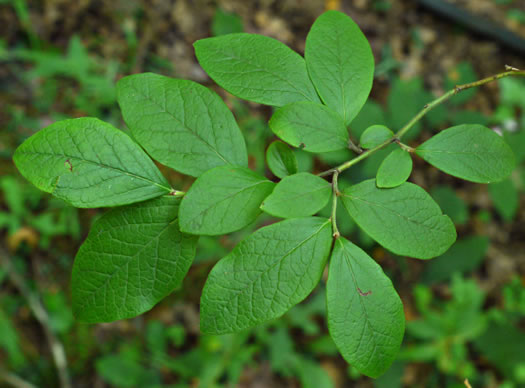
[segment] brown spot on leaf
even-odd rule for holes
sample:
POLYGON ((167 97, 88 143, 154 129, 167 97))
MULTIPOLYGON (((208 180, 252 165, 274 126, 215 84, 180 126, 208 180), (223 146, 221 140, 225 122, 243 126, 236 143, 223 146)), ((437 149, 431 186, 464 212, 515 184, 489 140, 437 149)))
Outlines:
POLYGON ((73 173, 73 166, 69 159, 68 158, 65 162, 66 169, 67 167, 71 173, 72 171, 73 173))
POLYGON ((372 292, 371 290, 370 290, 366 292, 363 292, 358 286, 357 289, 360 295, 363 296, 367 296, 373 293, 372 292))

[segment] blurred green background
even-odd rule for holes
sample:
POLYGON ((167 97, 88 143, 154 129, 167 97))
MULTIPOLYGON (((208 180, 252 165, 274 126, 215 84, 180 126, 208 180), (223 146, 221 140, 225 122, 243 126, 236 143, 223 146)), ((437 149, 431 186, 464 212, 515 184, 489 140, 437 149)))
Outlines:
MULTIPOLYGON (((199 335, 199 297, 210 268, 251 230, 272 220, 264 215, 246 230, 219 238, 200 238, 197 257, 182 287, 149 312, 135 319, 91 326, 74 322, 70 303, 70 273, 75 254, 100 210, 77 210, 27 184, 10 161, 14 150, 23 140, 54 121, 67 117, 96 116, 126 131, 115 98, 115 82, 124 75, 147 71, 198 81, 217 90, 234 113, 247 140, 251 168, 272 177, 264 165, 264 153, 273 136, 266 124, 272 109, 239 100, 216 87, 196 63, 191 44, 197 39, 238 31, 271 35, 302 53, 309 26, 325 9, 338 9, 351 15, 370 41, 376 60, 376 77, 370 100, 349 128, 355 139, 370 124, 384 124, 396 131, 432 99, 456 85, 503 71, 506 64, 525 69, 525 0, 455 0, 448 9, 441 0, 96 0, 0 0, 0 264, 0 387, 67 387, 67 378, 59 378, 56 347, 64 349, 66 363, 58 363, 63 376, 68 373, 71 387, 251 387, 255 388, 280 387, 333 388, 340 387, 466 387, 499 387, 525 387, 525 81, 508 78, 478 90, 470 89, 430 113, 406 138, 413 147, 445 127, 465 123, 479 123, 497 130, 512 147, 519 163, 511 177, 500 183, 482 186, 449 177, 417 159, 410 180, 424 187, 456 223, 459 241, 443 256, 426 262, 393 255, 377 245, 343 213, 339 214, 341 232, 367 250, 381 264, 402 297, 408 324, 399 358, 385 375, 375 381, 362 376, 342 359, 327 333, 323 282, 309 298, 278 320, 240 334, 220 336, 199 335)), ((300 169, 318 172, 351 157, 350 151, 316 155, 297 151, 300 169)), ((340 176, 341 187, 373 177, 388 148, 340 176)), ((192 180, 160 166, 175 188, 187 190, 192 180)))

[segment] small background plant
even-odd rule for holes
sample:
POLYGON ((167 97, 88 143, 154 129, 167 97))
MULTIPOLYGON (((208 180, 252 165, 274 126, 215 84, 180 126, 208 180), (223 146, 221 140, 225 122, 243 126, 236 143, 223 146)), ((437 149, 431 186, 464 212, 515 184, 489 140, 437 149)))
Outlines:
MULTIPOLYGON (((97 370, 109 382, 117 386, 133 386, 148 385, 161 384, 162 379, 159 380, 159 372, 155 372, 156 367, 154 368, 147 366, 151 358, 148 357, 146 348, 142 347, 136 347, 133 349, 124 347, 118 354, 114 353, 105 359, 105 363, 101 362, 97 362, 97 370), (131 377, 125 381, 118 381, 118 374, 114 374, 111 378, 111 370, 118 370, 119 364, 124 367, 132 365, 136 371, 143 370, 143 372, 137 372, 137 375, 131 377), (143 366, 141 370, 140 366, 143 366)), ((312 362, 313 360, 325 357, 329 359, 337 356, 337 352, 332 344, 330 345, 329 337, 324 335, 320 337, 319 345, 317 345, 307 352, 300 352, 304 355, 299 357, 298 361, 294 361, 290 360, 285 362, 286 367, 278 367, 279 363, 274 364, 272 360, 272 369, 282 376, 299 376, 304 385, 307 386, 309 380, 318 382, 317 386, 333 384, 333 380, 326 374, 326 369, 321 362, 321 369, 318 362, 312 362), (323 338, 326 338, 325 345, 323 345, 323 338), (299 359, 305 359, 301 362, 299 359)), ((197 375, 200 377, 202 386, 211 386, 211 384, 218 384, 225 381, 223 376, 227 375, 230 384, 235 384, 242 373, 238 370, 242 370, 252 363, 258 364, 258 359, 266 354, 272 350, 266 350, 272 347, 265 348, 265 341, 262 336, 257 335, 253 333, 247 333, 245 338, 247 342, 236 342, 241 349, 247 345, 242 345, 243 343, 247 344, 252 342, 255 337, 257 343, 263 344, 263 348, 254 348, 252 354, 244 356, 244 361, 232 362, 232 365, 238 365, 237 372, 233 371, 227 371, 221 367, 212 367, 216 371, 212 373, 200 369, 196 369, 187 375, 188 380, 197 375), (210 381, 205 378, 210 373, 210 381)), ((285 165, 289 172, 296 171, 316 171, 320 172, 324 169, 317 167, 321 162, 325 168, 342 163, 349 159, 348 155, 350 151, 344 151, 342 150, 329 153, 325 153, 313 159, 311 154, 305 153, 305 151, 293 151, 297 162, 292 163, 291 168, 289 164, 285 165)), ((471 217, 469 213, 473 210, 465 207, 465 205, 453 190, 446 190, 446 186, 442 188, 437 187, 435 191, 436 195, 434 195, 434 191, 430 190, 431 193, 445 211, 457 225, 464 225, 468 223, 471 217)), ((351 176, 347 176, 341 174, 339 185, 341 190, 345 190, 347 186, 354 184, 367 178, 366 173, 370 178, 375 177, 376 173, 375 171, 378 167, 384 157, 378 156, 379 152, 364 160, 361 164, 353 166, 351 176), (374 160, 377 154, 377 161, 374 167, 374 160)), ((243 233, 235 233, 224 242, 226 246, 217 245, 216 240, 212 238, 201 238, 198 251, 200 252, 197 258, 197 263, 205 263, 210 257, 214 258, 219 256, 223 256, 240 240, 243 233), (223 254, 217 254, 217 249, 223 250, 223 254)), ((244 109, 242 104, 235 103, 236 107, 235 111, 239 123, 245 135, 249 139, 251 135, 255 139, 262 139, 269 138, 263 142, 270 145, 271 138, 269 130, 265 126, 264 120, 252 119, 250 115, 244 112, 246 119, 243 119, 242 109, 244 109)), ((360 246, 372 248, 373 243, 353 222, 349 221, 348 217, 340 205, 337 210, 339 213, 338 222, 341 233, 347 236, 354 236, 351 238, 356 240, 360 246)), ((254 155, 253 159, 249 160, 250 166, 254 170, 260 174, 265 174, 264 165, 264 151, 265 147, 250 145, 248 141, 248 155, 254 155), (255 152, 250 151, 250 148, 257 151, 255 152)), ((290 334, 286 334, 287 330, 286 327, 294 327, 293 320, 289 322, 286 317, 281 321, 279 320, 275 322, 282 322, 285 326, 284 331, 271 326, 269 328, 272 338, 274 333, 281 333, 276 338, 277 343, 285 343, 296 336, 293 332, 290 338, 290 334), (289 340, 285 340, 287 335, 289 340)), ((455 375, 451 368, 440 368, 441 372, 452 376, 451 382, 453 382, 453 376, 457 376, 457 378, 472 376, 470 380, 487 378, 487 376, 482 374, 480 375, 466 373, 466 370, 460 368, 461 371, 455 375)), ((482 265, 485 252, 482 248, 478 250, 482 251, 477 255, 481 258, 472 263, 466 268, 458 268, 457 270, 465 274, 476 270, 477 266, 482 265)), ((299 326, 300 330, 308 335, 319 336, 325 330, 321 327, 321 331, 314 321, 313 326, 299 326), (313 330, 312 327, 317 327, 317 330, 313 330)), ((371 125, 379 123, 375 120, 376 114, 373 120, 367 123, 365 114, 368 105, 373 107, 373 103, 367 103, 359 116, 354 120, 358 125, 361 118, 365 116, 362 132, 371 125)), ((213 340, 210 347, 203 342, 203 350, 195 355, 196 359, 200 360, 205 359, 204 354, 208 354, 213 353, 213 340)), ((395 116, 396 108, 387 108, 385 116, 385 122, 380 123, 392 128, 400 128, 386 121, 391 120, 391 116, 395 116)), ((411 366, 406 367, 406 363, 414 360, 407 358, 405 363, 396 363, 392 369, 392 373, 409 369, 411 366)), ((440 258, 443 264, 442 268, 449 269, 451 273, 456 271, 450 263, 456 264, 460 261, 448 258, 448 266, 445 259, 440 258)), ((325 306, 319 304, 310 314, 314 314, 317 320, 324 315, 325 306)), ((479 212, 479 225, 486 225, 490 214, 479 212)), ((168 352, 175 347, 177 349, 181 344, 180 340, 174 340, 167 345, 168 352)), ((180 181, 180 177, 171 173, 167 174, 169 180, 175 187, 175 183, 180 181)), ((332 214, 332 202, 327 204, 327 209, 321 210, 321 214, 325 214, 329 218, 332 214)), ((178 375, 181 382, 184 381, 182 368, 177 370, 173 366, 170 370, 176 375, 178 375)), ((400 265, 398 271, 400 271, 407 266, 412 266, 412 264, 405 263, 403 259, 399 258, 396 266, 400 265)), ((311 297, 316 299, 319 294, 320 300, 324 300, 323 293, 325 292, 321 289, 311 297)), ((469 252, 470 248, 466 248, 462 251, 462 246, 460 243, 457 255, 465 255, 465 252, 469 252)), ((175 328, 172 332, 180 334, 174 334, 175 337, 180 338, 185 336, 182 331, 175 328)), ((349 373, 352 378, 356 378, 360 375, 354 368, 349 373)), ((434 281, 442 284, 451 276, 445 274, 443 278, 434 281)), ((163 332, 163 325, 152 325, 158 327, 151 329, 152 331, 163 332)), ((307 315, 299 315, 298 321, 308 321, 307 315)), ((162 348, 160 340, 155 345, 151 345, 151 349, 158 348, 162 348)), ((272 219, 264 216, 259 222, 266 223, 272 219)), ((376 113, 383 109, 381 105, 377 105, 376 113)), ((172 302, 169 300, 164 303, 165 306, 171 306, 172 302)), ((426 272, 426 265, 434 264, 434 260, 424 264, 426 272)), ((419 87, 422 93, 429 93, 424 91, 421 83, 419 87)), ((232 354, 237 354, 236 348, 231 348, 232 354)), ((493 194, 491 189, 492 198, 497 198, 499 194, 493 194)), ((516 377, 512 374, 507 374, 511 376, 509 381, 511 381, 516 377)), ((439 125, 447 126, 445 119, 439 125)), ((513 183, 512 187, 519 189, 519 185, 513 183)), ((425 361, 431 363, 433 359, 428 357, 425 361)), ((447 108, 456 110, 460 109, 460 105, 458 108, 453 107, 447 108)), ((411 143, 411 146, 415 146, 420 141, 411 143)), ((422 314, 424 310, 413 310, 422 314)), ((410 89, 409 96, 416 89, 410 89)), ((412 335, 409 328, 406 335, 412 335)), ((324 186, 319 191, 326 192, 324 186)), ((512 191, 512 188, 507 190, 501 190, 504 192, 512 191)), ((361 290, 362 294, 366 294, 367 290, 361 290)), ((476 332, 481 335, 482 331, 481 329, 476 332)), ((328 185, 328 192, 333 188, 328 185)), ((253 225, 248 228, 251 229, 257 227, 253 225)), ((390 376, 387 381, 392 381, 392 377, 390 376)), ((399 81, 400 86, 405 81, 399 81)), ((413 115, 409 113, 408 120, 413 115)), ((480 124, 485 125, 490 124, 486 122, 480 124)), ((224 359, 224 356, 221 356, 217 359, 224 359)), ((381 379, 376 382, 381 385, 381 379)), ((270 148, 275 148, 280 147, 276 145, 270 148)), ((49 306, 48 311, 53 311, 49 306)), ((417 179, 416 175, 411 179, 417 179)), ((509 201, 501 201, 506 204, 509 201)), ((427 271, 432 274, 435 271, 427 271)), ((63 329, 65 333, 69 329, 63 329)), ((282 351, 275 354, 285 353, 282 351)), ((373 249, 368 251, 374 253, 373 249)), ((357 139, 361 136, 356 136, 355 139, 357 139)), ((70 167, 68 164, 63 167, 70 167)), ((217 337, 220 338, 230 338, 228 337, 217 337)), ((511 112, 515 108, 511 107, 511 112)), ((402 90, 403 86, 398 87, 402 90)), ((478 213, 475 218, 478 219, 478 213)), ((62 304, 64 307, 64 298, 62 304)), ((163 364, 168 363, 165 360, 163 364)), ((352 126, 350 131, 353 132, 352 126)), ((472 245, 480 246, 473 243, 472 245)), ((391 255, 388 253, 387 258, 391 255)), ((290 348, 294 349, 295 345, 290 348)), ((282 182, 286 182, 285 178, 282 182)), ((275 208, 271 211, 275 212, 275 208)), ((387 269, 391 267, 387 265, 387 269)), ((310 302, 306 302, 308 306, 310 302)), ((162 354, 161 350, 158 354, 162 354)), ((468 101, 463 103, 468 104, 468 101)), ((506 186, 511 188, 511 185, 506 186)), ((58 307, 59 312, 61 307, 58 307)), ((49 370, 53 373, 52 369, 49 370)), ((388 70, 393 74, 391 70, 388 70)), ((449 101, 455 101, 453 99, 449 101)), ((467 123, 469 120, 465 120, 467 123)), ((162 171, 167 172, 164 169, 162 171)), ((183 187, 181 183, 180 187, 183 187)), ((397 268, 395 266, 391 268, 397 268)), ((189 335, 195 335, 190 333, 189 335)), ((187 185, 184 189, 186 190, 187 185)), ((294 311, 293 309, 290 314, 294 311)), ((461 93, 458 97, 462 95, 461 93)), ((267 205, 265 201, 265 206, 267 205)), ((199 264, 197 264, 197 269, 199 264)), ((168 354, 168 359, 170 358, 168 354)), ((406 283, 410 284, 411 282, 406 283)), ((117 115, 118 118, 118 110, 117 115)))

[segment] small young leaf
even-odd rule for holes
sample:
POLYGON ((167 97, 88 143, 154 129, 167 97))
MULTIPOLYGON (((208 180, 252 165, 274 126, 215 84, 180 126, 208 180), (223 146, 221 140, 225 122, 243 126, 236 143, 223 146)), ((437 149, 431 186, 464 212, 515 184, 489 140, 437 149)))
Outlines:
POLYGON ((13 159, 22 175, 41 190, 52 194, 76 207, 85 208, 116 206, 142 201, 166 194, 171 190, 168 183, 153 162, 139 146, 125 134, 112 126, 95 118, 79 118, 57 122, 40 131, 29 138, 16 150, 13 159))
POLYGON ((324 103, 340 114, 346 125, 350 124, 368 98, 373 83, 374 67, 374 58, 368 41, 357 25, 346 15, 337 11, 329 11, 322 14, 313 24, 306 40, 305 56, 309 74, 324 103))
POLYGON ((392 188, 400 185, 406 181, 411 174, 413 163, 410 154, 406 151, 402 149, 397 149, 389 154, 382 162, 377 172, 376 181, 377 186, 381 188, 392 188))
POLYGON ((454 242, 456 238, 456 232, 453 224, 449 217, 442 214, 441 209, 421 187, 410 183, 404 183, 396 188, 386 189, 377 188, 374 180, 368 180, 344 190, 341 197, 343 205, 360 227, 381 245, 399 255, 404 255, 422 259, 429 259, 443 254, 454 242))
POLYGON ((253 222, 261 212, 259 208, 262 202, 272 191, 275 185, 274 183, 245 167, 221 166, 208 171, 201 175, 193 184, 182 200, 180 211, 180 227, 183 232, 202 235, 219 235, 229 233, 240 229, 253 222))
POLYGON ((329 254, 332 242, 330 221, 324 218, 310 217, 286 220, 260 229, 239 243, 230 254, 218 262, 211 272, 204 287, 201 299, 201 329, 202 333, 217 334, 236 332, 259 324, 282 315, 293 306, 305 299, 319 282, 329 254))
POLYGON ((390 129, 385 126, 381 125, 372 125, 365 130, 362 134, 360 138, 360 146, 365 149, 373 148, 390 139, 394 137, 394 133, 390 129))
POLYGON ((223 88, 233 94, 241 98, 272 106, 283 106, 292 102, 301 101, 310 101, 319 102, 319 98, 309 78, 304 60, 301 56, 279 41, 265 36, 245 33, 238 33, 199 40, 194 43, 195 53, 200 64, 209 76, 223 88))
POLYGON ((310 152, 326 152, 340 150, 348 147, 349 135, 344 123, 339 115, 325 106, 320 104, 309 102, 296 102, 288 105, 277 110, 273 115, 269 123, 271 130, 281 139, 295 147, 298 147, 310 152))
POLYGON ((475 124, 470 125, 466 124, 449 128, 432 137, 417 148, 416 153, 429 163, 441 170, 451 175, 467 180, 480 183, 488 183, 500 181, 511 173, 515 164, 514 156, 511 149, 500 136, 488 128, 475 124))
POLYGON ((247 153, 244 139, 232 113, 217 94, 203 86, 191 81, 174 79, 151 73, 126 76, 117 83, 118 99, 124 118, 134 137, 154 159, 182 173, 197 177, 206 171, 217 166, 230 165, 247 166, 247 153))
POLYGON ((325 180, 319 177, 309 173, 299 173, 285 178, 277 184, 272 193, 264 201, 261 206, 262 210, 276 217, 290 218, 308 216, 315 214, 325 206, 330 199, 331 185, 325 180))
POLYGON ((285 144, 279 141, 275 141, 271 143, 266 152, 266 158, 267 164, 272 173, 279 178, 283 178, 286 176, 295 174, 298 170, 298 163, 294 152, 285 144))
POLYGON ((74 262, 72 277, 72 296, 74 313, 77 319, 86 322, 106 322, 134 317, 148 310, 175 289, 180 286, 195 256, 197 237, 180 233, 177 220, 180 199, 166 196, 157 199, 111 210, 95 222, 87 239, 80 248, 74 262))
POLYGON ((359 113, 352 122, 350 126, 350 132, 352 136, 358 139, 366 129, 372 125, 388 125, 385 117, 385 113, 381 105, 371 99, 369 99, 363 106, 359 113))
POLYGON ((405 322, 403 305, 390 280, 383 272, 380 266, 360 248, 343 238, 338 238, 336 242, 332 253, 327 284, 327 304, 328 326, 330 334, 345 360, 365 375, 375 378, 384 373, 390 366, 395 359, 398 352, 403 338, 405 322))

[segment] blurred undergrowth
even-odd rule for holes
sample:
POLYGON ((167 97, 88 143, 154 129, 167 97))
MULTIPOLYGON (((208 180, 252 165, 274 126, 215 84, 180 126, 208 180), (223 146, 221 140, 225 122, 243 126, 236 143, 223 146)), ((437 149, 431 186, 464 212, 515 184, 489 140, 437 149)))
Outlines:
MULTIPOLYGON (((144 63, 139 71, 154 71, 177 77, 177 67, 152 52, 146 60, 139 58, 138 39, 128 19, 121 26, 127 50, 125 62, 101 57, 78 35, 70 36, 68 46, 61 48, 41 39, 33 28, 26 0, 0 0, 0 6, 14 9, 21 38, 13 44, 0 38, 0 63, 11 77, 0 84, 4 124, 0 133, 0 237, 18 274, 22 275, 30 289, 38 293, 49 315, 49 326, 64 345, 72 378, 80 386, 91 386, 98 380, 115 387, 233 387, 258 378, 283 386, 285 381, 297 381, 302 387, 323 388, 339 387, 342 381, 365 381, 339 357, 323 322, 324 290, 320 287, 306 302, 292 309, 283 319, 237 335, 207 336, 198 335, 198 301, 205 276, 215 261, 226 254, 248 231, 239 232, 221 239, 201 238, 197 258, 183 288, 173 294, 151 312, 134 320, 94 326, 76 324, 69 303, 69 274, 73 257, 97 211, 78 211, 24 183, 10 162, 13 150, 28 136, 54 121, 69 116, 96 116, 124 128, 115 99, 114 83, 121 76, 137 70, 137 63, 144 63)), ((525 385, 525 276, 518 273, 492 284, 490 271, 496 258, 488 259, 493 243, 492 224, 510 234, 520 213, 519 202, 525 188, 525 85, 522 80, 508 78, 499 82, 499 102, 492 112, 481 113, 473 102, 480 91, 469 90, 434 110, 406 138, 416 145, 432 131, 464 123, 479 123, 496 129, 514 150, 519 165, 508 180, 488 186, 481 201, 457 182, 448 180, 428 169, 412 177, 425 187, 456 224, 460 238, 445 255, 423 264, 413 263, 383 250, 355 225, 346 213, 340 212, 341 233, 365 246, 385 269, 402 293, 408 322, 406 339, 399 359, 387 374, 370 384, 378 388, 412 386, 461 388, 466 377, 473 386, 516 388, 525 385), (418 282, 413 290, 405 285, 418 282)), ((58 386, 52 359, 24 299, 10 281, 5 269, 0 270, 0 378, 4 368, 36 386, 58 386)), ((376 71, 376 81, 389 87, 385 97, 370 99, 349 129, 355 140, 371 124, 383 124, 397 130, 435 96, 422 77, 406 79, 398 77, 403 65, 392 56, 392 48, 383 45, 376 71)), ((265 121, 269 113, 229 96, 225 97, 247 139, 251 168, 264 173, 264 152, 272 137, 265 121)), ((340 187, 375 176, 378 166, 391 149, 387 148, 340 177, 340 187)), ((348 160, 351 151, 321 154, 317 157, 297 150, 300 170, 316 170, 348 160)), ((243 20, 237 15, 217 7, 209 29, 213 35, 243 31, 243 20)), ((446 72, 442 90, 479 78, 470 64, 462 61, 446 72)), ((389 1, 376 1, 377 12, 387 12, 389 1)), ((272 221, 264 214, 249 230, 272 221)), ((169 178, 183 185, 189 183, 176 173, 169 178)), ((508 16, 519 19, 524 17, 517 9, 508 16)), ((412 43, 422 44, 415 29, 412 43)), ((140 7, 131 13, 138 19, 142 11, 140 7)))

